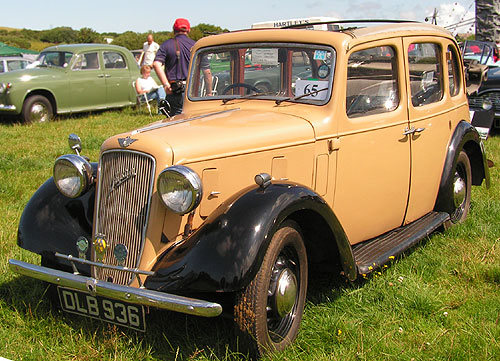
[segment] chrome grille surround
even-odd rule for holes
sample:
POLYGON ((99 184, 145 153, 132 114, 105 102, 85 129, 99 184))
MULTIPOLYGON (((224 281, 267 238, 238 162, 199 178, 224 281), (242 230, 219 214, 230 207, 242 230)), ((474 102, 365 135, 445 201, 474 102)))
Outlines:
MULTIPOLYGON (((137 268, 142 255, 149 216, 156 164, 154 158, 147 154, 135 151, 125 150, 111 150, 102 153, 98 171, 98 188, 93 235, 101 234, 105 236, 107 245, 104 256, 103 263, 115 266, 123 266, 129 268, 137 268), (114 247, 120 243, 127 247, 128 253, 124 262, 120 264, 114 255, 114 247)), ((112 269, 92 267, 92 273, 95 278, 126 286, 131 283, 135 276, 131 273, 112 269)), ((93 248, 92 255, 95 261, 96 253, 93 248)))
POLYGON ((474 95, 469 97, 469 104, 471 107, 478 108, 482 108, 482 105, 484 100, 488 100, 492 103, 495 113, 499 113, 500 111, 500 91, 490 91, 488 92, 483 93, 480 95, 474 95))

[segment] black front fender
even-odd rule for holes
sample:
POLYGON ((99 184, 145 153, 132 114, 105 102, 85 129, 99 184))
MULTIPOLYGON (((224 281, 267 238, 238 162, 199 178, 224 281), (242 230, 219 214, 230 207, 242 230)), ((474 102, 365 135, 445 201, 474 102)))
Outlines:
POLYGON ((259 269, 272 236, 281 224, 289 215, 301 210, 311 210, 324 219, 336 237, 331 242, 336 242, 344 270, 350 279, 355 279, 356 270, 349 242, 339 222, 330 208, 322 198, 308 188, 293 184, 273 184, 265 189, 255 186, 247 188, 220 205, 192 235, 164 253, 153 268, 157 275, 146 278, 145 287, 162 291, 187 293, 194 292, 230 292, 239 290, 249 284, 259 269))
MULTIPOLYGON (((26 206, 21 217, 18 230, 18 245, 23 248, 42 255, 51 255, 57 252, 78 256, 76 245, 77 240, 81 235, 91 240, 93 215, 94 209, 95 187, 91 188, 87 193, 76 199, 67 198, 59 192, 55 185, 53 178, 49 178, 35 193, 26 206)), ((86 254, 88 259, 90 254, 86 254)))

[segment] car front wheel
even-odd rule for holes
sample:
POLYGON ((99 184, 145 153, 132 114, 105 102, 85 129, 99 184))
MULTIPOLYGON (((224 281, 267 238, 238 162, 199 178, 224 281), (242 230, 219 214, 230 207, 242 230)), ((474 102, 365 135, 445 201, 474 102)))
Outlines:
POLYGON ((22 114, 23 121, 26 123, 47 122, 51 119, 53 115, 53 111, 52 106, 50 102, 46 97, 39 95, 34 95, 27 98, 23 105, 22 114))
POLYGON ((452 174, 452 189, 454 210, 450 215, 451 222, 455 224, 462 222, 466 219, 469 211, 471 198, 471 168, 469 159, 466 152, 462 150, 460 152, 456 163, 455 170, 452 174))
POLYGON ((305 246, 297 224, 288 220, 276 231, 272 238, 259 271, 252 281, 237 297, 234 313, 235 321, 244 335, 244 338, 251 353, 260 356, 268 352, 281 351, 296 339, 302 316, 305 302, 307 287, 307 259, 305 246))

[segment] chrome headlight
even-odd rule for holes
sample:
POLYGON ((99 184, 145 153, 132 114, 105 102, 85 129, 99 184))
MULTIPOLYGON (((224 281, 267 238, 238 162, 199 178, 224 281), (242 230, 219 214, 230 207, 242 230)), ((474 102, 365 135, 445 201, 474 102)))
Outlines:
POLYGON ((64 195, 70 198, 75 198, 85 193, 88 189, 92 182, 92 170, 91 166, 87 160, 80 156, 72 154, 67 155, 63 155, 56 160, 53 171, 53 179, 59 191, 64 195))
POLYGON ((484 110, 488 110, 492 109, 493 105, 491 101, 488 99, 484 99, 482 103, 482 107, 484 110))
POLYGON ((168 209, 178 214, 184 214, 188 213, 197 207, 201 201, 202 193, 201 181, 199 177, 194 171, 187 167, 183 166, 172 166, 163 170, 160 174, 157 181, 157 190, 161 200, 168 209))
POLYGON ((10 83, 0 83, 0 94, 7 92, 8 89, 10 89, 11 85, 10 83))

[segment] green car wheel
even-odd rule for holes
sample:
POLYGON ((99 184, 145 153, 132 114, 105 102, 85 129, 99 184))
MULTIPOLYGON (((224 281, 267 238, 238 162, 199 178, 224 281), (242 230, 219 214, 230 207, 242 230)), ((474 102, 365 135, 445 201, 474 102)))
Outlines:
POLYGON ((53 111, 52 106, 49 100, 43 96, 39 95, 35 95, 27 98, 23 105, 22 116, 23 121, 26 123, 46 122, 53 118, 53 111))

